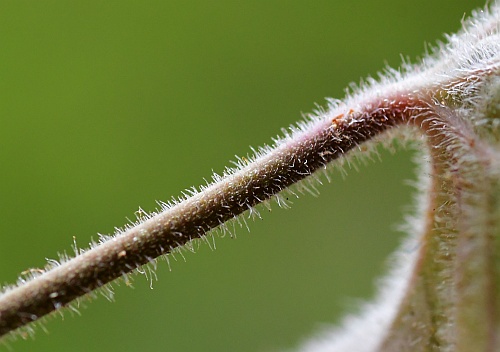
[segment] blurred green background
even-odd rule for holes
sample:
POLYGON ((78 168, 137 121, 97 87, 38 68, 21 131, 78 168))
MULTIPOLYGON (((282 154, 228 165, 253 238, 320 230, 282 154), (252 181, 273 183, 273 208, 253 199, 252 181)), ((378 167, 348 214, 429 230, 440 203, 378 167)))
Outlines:
MULTIPOLYGON (((56 258, 58 251, 70 250, 73 235, 84 246, 97 232, 110 233, 139 207, 152 210, 156 199, 165 200, 221 170, 235 154, 246 155, 250 148, 270 142, 270 138, 319 104, 324 106, 324 97, 344 97, 344 87, 383 68, 385 63, 397 67, 401 54, 414 59, 424 51, 424 43, 443 39, 442 33, 458 30, 461 17, 484 2, 467 0, 405 2, 397 0, 363 1, 0 1, 0 239, 0 282, 13 282, 23 269, 43 266, 45 257, 56 258)), ((321 187, 321 197, 304 196, 288 211, 276 208, 262 220, 251 224, 251 234, 239 229, 237 239, 218 239, 216 252, 203 245, 196 254, 172 264, 172 273, 164 262, 160 262, 153 291, 144 277, 135 277, 135 289, 117 287, 115 304, 100 298, 81 310, 82 317, 50 320, 46 325, 48 335, 39 329, 34 340, 18 341, 12 345, 15 351, 272 351, 294 347, 323 326, 334 323, 374 293, 374 280, 384 272, 388 257, 404 236, 395 230, 412 198, 405 180, 414 179, 410 151, 394 154, 382 153, 382 161, 351 171, 345 181, 336 173, 332 183, 321 187)))

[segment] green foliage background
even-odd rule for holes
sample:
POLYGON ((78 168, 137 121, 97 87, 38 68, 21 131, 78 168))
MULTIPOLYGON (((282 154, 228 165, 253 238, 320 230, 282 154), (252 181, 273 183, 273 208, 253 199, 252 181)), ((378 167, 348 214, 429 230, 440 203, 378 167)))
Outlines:
MULTIPOLYGON (((324 102, 324 97, 343 98, 346 85, 381 70, 385 65, 398 66, 401 54, 414 59, 424 51, 424 42, 434 43, 443 33, 457 31, 461 17, 483 2, 467 0, 403 2, 395 0, 365 1, 4 1, 0 1, 0 282, 13 282, 22 270, 43 266, 45 257, 56 258, 58 251, 69 251, 73 235, 82 247, 97 233, 110 233, 138 208, 154 209, 154 199, 165 200, 211 176, 211 170, 221 172, 235 154, 246 155, 252 147, 268 143, 280 130, 324 102)), ((216 252, 202 244, 197 254, 172 264, 172 272, 164 261, 159 264, 153 291, 144 277, 136 277, 134 289, 117 287, 115 304, 101 298, 81 310, 82 317, 50 320, 46 325, 48 335, 39 329, 34 340, 14 342, 14 351, 273 351, 294 346, 326 324, 332 324, 374 293, 374 280, 386 270, 387 258, 404 236, 393 229, 402 221, 405 205, 411 203, 411 189, 404 180, 414 179, 409 151, 395 154, 382 153, 383 162, 361 167, 361 172, 350 170, 346 180, 336 173, 332 183, 321 187, 321 197, 303 196, 288 212, 276 207, 260 221, 251 224, 251 232, 237 230, 237 240, 219 239, 216 252)))

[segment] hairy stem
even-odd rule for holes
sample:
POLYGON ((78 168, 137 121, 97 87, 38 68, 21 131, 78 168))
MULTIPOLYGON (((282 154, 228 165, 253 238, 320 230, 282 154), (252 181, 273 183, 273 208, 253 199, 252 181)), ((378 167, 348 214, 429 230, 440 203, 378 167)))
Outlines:
POLYGON ((133 227, 87 250, 49 270, 35 275, 16 287, 7 288, 0 297, 0 337, 66 306, 77 299, 197 238, 202 238, 206 233, 245 212, 252 214, 255 206, 274 197, 280 203, 280 192, 325 168, 332 161, 369 141, 382 139, 385 133, 400 126, 412 126, 425 138, 431 163, 431 179, 417 259, 405 282, 402 293, 384 323, 389 327, 369 350, 396 351, 493 351, 499 349, 500 310, 498 300, 500 294, 499 243, 500 216, 499 212, 500 138, 500 68, 499 23, 500 5, 497 1, 490 12, 480 13, 460 35, 449 37, 449 48, 442 47, 437 57, 406 75, 394 73, 392 78, 373 85, 340 103, 332 103, 330 110, 301 123, 271 148, 263 149, 250 162, 243 157, 236 168, 214 178, 215 182, 176 204, 165 206, 162 212, 142 219, 133 227))
POLYGON ((431 197, 426 212, 426 226, 422 236, 417 262, 408 285, 407 294, 403 301, 380 350, 387 351, 468 351, 473 347, 476 351, 497 351, 499 346, 498 335, 500 320, 498 304, 498 235, 498 174, 498 161, 500 153, 497 147, 479 139, 474 132, 450 111, 446 112, 441 111, 439 116, 428 119, 424 122, 430 153, 432 180, 428 193, 431 197))
POLYGON ((107 242, 76 257, 20 286, 8 291, 0 297, 0 335, 32 322, 111 281, 198 237, 202 236, 212 229, 246 211, 277 194, 284 189, 323 168, 331 161, 395 125, 404 121, 409 121, 415 109, 415 102, 402 95, 403 98, 394 97, 376 105, 367 103, 362 105, 370 107, 370 111, 339 110, 333 113, 334 118, 326 118, 309 124, 308 129, 294 135, 234 174, 226 177, 197 194, 170 208, 107 242))

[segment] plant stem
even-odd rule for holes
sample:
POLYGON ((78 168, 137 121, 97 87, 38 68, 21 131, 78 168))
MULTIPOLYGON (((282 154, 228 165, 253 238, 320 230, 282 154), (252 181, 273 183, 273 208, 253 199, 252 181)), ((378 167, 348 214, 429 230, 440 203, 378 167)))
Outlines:
POLYGON ((370 141, 381 140, 385 133, 401 126, 410 126, 426 139, 431 161, 432 181, 424 220, 425 226, 417 259, 404 294, 390 328, 381 339, 381 349, 387 351, 456 349, 464 352, 476 347, 483 351, 493 351, 499 348, 497 333, 500 326, 499 289, 499 198, 500 152, 496 143, 498 130, 480 127, 499 117, 500 103, 498 24, 499 5, 495 5, 492 16, 485 16, 479 25, 472 24, 461 36, 451 37, 452 49, 444 50, 429 66, 417 67, 415 72, 376 84, 340 103, 333 103, 329 110, 301 124, 272 147, 261 150, 251 161, 241 158, 237 169, 227 171, 224 177, 214 177, 215 183, 192 193, 190 197, 170 206, 165 206, 162 212, 142 219, 133 227, 41 274, 33 274, 31 279, 15 287, 7 288, 0 298, 0 337, 61 308, 103 286, 197 238, 203 238, 207 232, 246 212, 252 214, 256 205, 275 197, 278 203, 282 202, 281 192, 323 169, 331 162, 370 141))
POLYGON ((286 188, 323 168, 330 162, 384 131, 404 121, 409 121, 415 111, 415 103, 404 96, 391 98, 378 105, 366 103, 360 105, 371 107, 370 111, 355 111, 351 109, 340 108, 328 115, 308 123, 306 127, 278 143, 276 147, 234 173, 187 199, 141 223, 137 226, 35 278, 0 295, 0 336, 19 327, 34 321, 53 311, 63 307, 73 301, 170 251, 175 248, 204 235, 209 231, 279 193, 286 188))
POLYGON ((381 347, 385 351, 425 351, 454 346, 456 351, 468 351, 472 345, 482 351, 493 351, 497 345, 493 338, 498 319, 495 283, 498 273, 488 272, 495 269, 493 257, 497 251, 494 238, 495 228, 494 200, 498 194, 497 172, 492 167, 499 153, 479 139, 458 120, 443 118, 446 114, 441 115, 425 121, 433 176, 429 191, 430 196, 425 213, 426 226, 422 234, 418 258, 409 281, 406 295, 381 347))

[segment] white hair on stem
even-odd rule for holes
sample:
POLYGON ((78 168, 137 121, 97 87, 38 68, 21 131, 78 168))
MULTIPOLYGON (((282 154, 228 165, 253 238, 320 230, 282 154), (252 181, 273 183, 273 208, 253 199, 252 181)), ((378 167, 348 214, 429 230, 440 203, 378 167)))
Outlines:
POLYGON ((366 305, 364 316, 346 318, 345 328, 328 336, 328 342, 310 342, 304 350, 388 351, 417 350, 427 348, 466 351, 474 344, 484 350, 499 349, 499 338, 487 338, 472 322, 487 321, 487 333, 498 330, 499 323, 477 302, 496 295, 486 289, 495 282, 487 272, 491 267, 491 238, 496 230, 496 219, 487 211, 496 201, 500 159, 498 155, 500 96, 500 40, 499 27, 500 5, 496 2, 487 9, 475 13, 459 34, 450 36, 417 66, 405 65, 401 71, 389 69, 377 81, 370 78, 341 101, 330 99, 328 109, 319 109, 275 138, 273 145, 252 149, 253 156, 239 157, 220 175, 214 172, 211 181, 198 188, 193 187, 167 202, 158 202, 159 210, 149 213, 140 208, 135 213, 136 219, 109 235, 98 235, 98 241, 92 240, 87 249, 80 249, 73 242, 73 259, 63 252, 56 261, 48 258, 46 268, 28 270, 21 275, 17 285, 4 287, 0 299, 0 336, 15 331, 32 334, 32 324, 53 313, 62 314, 64 307, 71 305, 70 311, 75 313, 83 297, 95 298, 97 291, 112 301, 111 282, 120 280, 130 285, 130 273, 143 273, 152 285, 156 278, 156 257, 176 260, 176 253, 185 260, 182 250, 195 252, 198 245, 215 229, 234 238, 237 226, 248 228, 245 218, 261 217, 258 209, 259 203, 269 208, 271 199, 282 208, 290 207, 286 193, 295 197, 307 193, 317 196, 321 173, 331 165, 356 167, 356 155, 370 155, 378 143, 389 145, 393 138, 404 140, 408 137, 419 140, 423 136, 429 152, 431 178, 421 213, 424 222, 414 226, 419 232, 408 240, 413 247, 416 240, 422 244, 415 253, 400 252, 396 257, 397 268, 382 283, 381 293, 375 303, 366 305), (371 337, 362 339, 356 334, 366 330, 372 331, 371 337), (454 287, 457 279, 464 288, 454 287), (458 236, 461 231, 468 236, 458 236))

